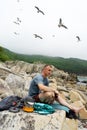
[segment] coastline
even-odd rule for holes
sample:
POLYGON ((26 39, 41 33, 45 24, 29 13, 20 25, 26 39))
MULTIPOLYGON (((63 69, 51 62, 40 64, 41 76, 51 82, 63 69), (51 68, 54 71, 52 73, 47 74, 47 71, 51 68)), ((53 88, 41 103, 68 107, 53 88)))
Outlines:
POLYGON ((77 84, 87 85, 87 76, 77 76, 78 81, 77 84))

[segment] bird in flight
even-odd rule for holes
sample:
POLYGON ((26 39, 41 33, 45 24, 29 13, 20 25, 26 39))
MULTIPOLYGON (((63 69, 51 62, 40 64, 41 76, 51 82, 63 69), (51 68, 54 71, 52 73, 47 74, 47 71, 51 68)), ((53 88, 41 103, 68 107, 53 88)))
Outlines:
POLYGON ((20 23, 15 21, 14 22, 15 24, 20 25, 20 23))
POLYGON ((15 32, 14 33, 15 35, 19 35, 19 33, 15 32))
POLYGON ((34 34, 35 38, 37 38, 44 39, 42 37, 36 34, 34 34))
POLYGON ((18 16, 16 21, 14 21, 15 24, 20 25, 21 21, 19 18, 18 16))
POLYGON ((19 17, 17 17, 17 21, 21 23, 21 19, 20 21, 19 17))
POLYGON ((65 29, 69 29, 62 23, 62 19, 60 17, 58 27, 64 27, 65 29))
POLYGON ((41 14, 45 15, 43 11, 42 11, 36 6, 34 7, 37 9, 37 13, 43 13, 41 14))
POLYGON ((55 35, 52 35, 52 37, 55 37, 55 35))
POLYGON ((79 36, 76 36, 76 37, 79 43, 80 40, 81 41, 79 36))

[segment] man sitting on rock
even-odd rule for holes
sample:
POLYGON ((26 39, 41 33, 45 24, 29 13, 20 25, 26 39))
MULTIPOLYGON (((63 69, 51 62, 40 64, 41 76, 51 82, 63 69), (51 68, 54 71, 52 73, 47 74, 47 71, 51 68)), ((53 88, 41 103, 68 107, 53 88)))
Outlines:
POLYGON ((29 88, 29 96, 30 96, 36 101, 34 102, 39 102, 44 103, 51 104, 55 101, 59 102, 60 104, 65 106, 69 108, 69 109, 75 111, 73 112, 77 113, 82 109, 85 107, 75 107, 69 104, 62 98, 57 90, 51 87, 49 87, 48 75, 49 76, 50 76, 52 71, 52 66, 50 65, 45 65, 42 70, 41 74, 37 74, 32 80, 29 88))

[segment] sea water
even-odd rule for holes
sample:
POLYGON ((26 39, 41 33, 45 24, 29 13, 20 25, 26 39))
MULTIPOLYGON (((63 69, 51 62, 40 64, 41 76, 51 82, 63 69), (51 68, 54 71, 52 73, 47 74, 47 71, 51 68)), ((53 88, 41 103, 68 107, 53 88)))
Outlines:
POLYGON ((79 84, 86 85, 87 87, 87 76, 77 76, 79 82, 76 84, 79 84), (84 83, 85 81, 86 83, 84 83))
POLYGON ((80 82, 85 81, 87 81, 87 76, 77 76, 77 77, 80 82))

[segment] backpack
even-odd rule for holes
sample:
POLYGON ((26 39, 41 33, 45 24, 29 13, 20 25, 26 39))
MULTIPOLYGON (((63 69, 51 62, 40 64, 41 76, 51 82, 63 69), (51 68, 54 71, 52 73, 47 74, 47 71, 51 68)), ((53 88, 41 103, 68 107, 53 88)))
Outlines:
POLYGON ((9 110, 9 108, 19 105, 18 104, 21 99, 21 97, 17 96, 8 96, 6 97, 0 101, 0 111, 7 110, 9 110))
POLYGON ((51 114, 55 112, 54 108, 50 105, 43 103, 34 103, 34 104, 33 108, 34 106, 34 111, 37 113, 44 115, 51 114))

